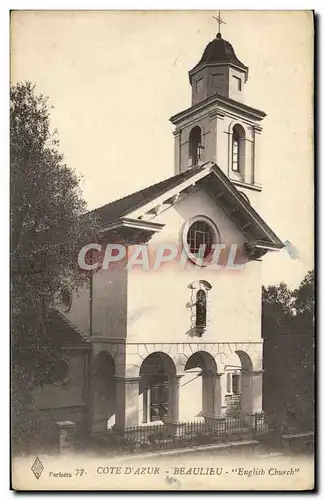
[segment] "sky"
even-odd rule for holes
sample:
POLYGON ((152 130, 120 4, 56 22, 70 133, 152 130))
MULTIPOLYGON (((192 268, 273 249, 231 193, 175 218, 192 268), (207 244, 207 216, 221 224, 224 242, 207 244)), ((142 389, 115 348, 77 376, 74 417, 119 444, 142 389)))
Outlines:
MULTIPOLYGON (((206 45, 217 34, 216 11, 20 11, 12 13, 11 28, 11 83, 30 79, 36 86, 36 92, 48 96, 51 106, 51 125, 59 131, 60 148, 68 165, 82 177, 81 185, 85 199, 91 209, 173 175, 173 127, 168 118, 191 105, 191 93, 188 72, 198 62, 206 45)), ((263 260, 263 281, 265 285, 285 282, 292 287, 297 286, 308 270, 313 267, 313 191, 314 187, 313 142, 313 23, 311 13, 306 11, 231 11, 220 12, 226 24, 221 26, 223 37, 231 42, 239 59, 249 67, 249 79, 245 87, 245 104, 266 111, 267 115, 263 123, 261 163, 258 167, 263 188, 260 214, 282 240, 291 242, 297 250, 298 259, 292 259, 285 250, 266 255, 263 260)))

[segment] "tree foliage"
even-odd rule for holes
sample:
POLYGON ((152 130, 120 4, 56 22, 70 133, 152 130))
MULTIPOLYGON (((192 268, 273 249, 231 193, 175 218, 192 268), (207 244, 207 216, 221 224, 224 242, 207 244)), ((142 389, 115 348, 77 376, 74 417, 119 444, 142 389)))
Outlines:
POLYGON ((293 292, 294 307, 296 312, 295 319, 296 323, 298 323, 298 330, 307 329, 313 329, 314 324, 315 304, 315 275, 314 270, 308 272, 304 279, 302 281, 299 287, 295 290, 293 292))
POLYGON ((46 329, 46 317, 62 284, 68 282, 78 286, 83 278, 77 267, 77 255, 81 248, 96 231, 96 222, 86 212, 86 206, 81 194, 78 176, 65 164, 63 156, 59 151, 59 144, 56 132, 51 130, 48 98, 35 94, 35 88, 29 81, 12 86, 10 93, 10 159, 11 177, 10 181, 11 199, 11 272, 12 356, 13 410, 18 409, 19 399, 34 384, 40 384, 46 381, 49 363, 58 355, 46 329))
POLYGON ((314 282, 315 276, 313 271, 309 271, 297 289, 292 290, 283 282, 276 286, 272 285, 262 288, 262 324, 264 336, 275 334, 289 334, 294 331, 296 333, 305 333, 305 330, 313 330, 315 300, 314 293, 314 282))
POLYGON ((264 287, 262 297, 262 326, 264 342, 264 410, 277 422, 281 422, 286 430, 301 428, 312 429, 313 423, 314 401, 314 311, 315 307, 314 286, 314 271, 309 271, 298 287, 293 290, 289 289, 286 284, 281 283, 277 286, 264 287))
POLYGON ((264 333, 282 330, 290 328, 293 315, 292 304, 293 300, 292 293, 285 283, 281 282, 278 286, 271 285, 262 289, 262 321, 264 333))

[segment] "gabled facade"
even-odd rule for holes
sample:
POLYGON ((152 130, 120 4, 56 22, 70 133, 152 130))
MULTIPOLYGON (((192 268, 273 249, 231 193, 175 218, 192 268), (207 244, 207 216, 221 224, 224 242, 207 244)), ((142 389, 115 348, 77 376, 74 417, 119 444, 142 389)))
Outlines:
POLYGON ((237 57, 231 45, 219 35, 207 47, 201 60, 189 73, 192 89, 192 107, 170 118, 175 127, 175 176, 95 210, 101 224, 102 244, 121 245, 126 249, 124 258, 105 269, 94 261, 88 284, 81 290, 67 296, 60 312, 86 336, 91 348, 89 368, 85 374, 89 394, 88 407, 89 425, 93 430, 151 424, 160 421, 167 423, 180 433, 182 421, 202 419, 211 422, 224 418, 227 414, 261 412, 262 408, 261 269, 263 257, 270 251, 277 251, 284 245, 257 212, 262 193, 259 174, 261 169, 259 152, 261 123, 266 114, 244 104, 243 93, 249 70, 237 57), (200 245, 205 245, 205 257, 212 255, 212 247, 223 251, 222 267, 216 268, 204 261, 202 266, 195 261, 200 245), (168 246, 172 256, 161 266, 153 266, 160 251, 168 246))

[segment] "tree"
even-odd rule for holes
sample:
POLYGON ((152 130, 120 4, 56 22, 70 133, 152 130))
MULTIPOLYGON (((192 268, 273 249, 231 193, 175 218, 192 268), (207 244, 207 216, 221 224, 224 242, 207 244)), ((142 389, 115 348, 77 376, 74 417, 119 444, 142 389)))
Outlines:
POLYGON ((286 427, 299 427, 312 428, 313 423, 314 365, 314 294, 314 271, 309 271, 299 286, 291 291, 284 282, 274 286, 263 288, 262 299, 262 326, 264 342, 264 407, 266 412, 273 415, 275 420, 284 422, 286 427))
POLYGON ((262 288, 262 324, 263 336, 265 337, 278 332, 283 333, 290 329, 293 317, 293 294, 292 292, 285 283, 281 282, 277 287, 273 285, 262 288))
POLYGON ((80 249, 96 233, 96 222, 90 214, 86 214, 86 206, 79 187, 79 178, 64 162, 63 156, 59 151, 57 132, 51 130, 48 99, 42 95, 36 95, 34 87, 29 81, 12 86, 10 93, 10 159, 11 177, 10 181, 11 201, 11 282, 12 362, 12 405, 13 433, 21 428, 26 400, 32 386, 46 382, 51 364, 57 356, 57 349, 46 331, 46 318, 58 291, 65 282, 72 283, 77 288, 85 277, 77 267, 77 256, 80 249))
POLYGON ((315 302, 314 295, 314 284, 315 274, 313 269, 306 274, 299 287, 291 291, 286 284, 282 282, 276 286, 272 285, 267 287, 262 287, 262 324, 265 335, 271 335, 271 331, 277 334, 288 334, 292 329, 296 332, 303 333, 301 329, 313 330, 315 302))
POLYGON ((315 297, 314 293, 315 289, 315 275, 314 270, 308 272, 298 288, 294 290, 293 295, 294 303, 294 307, 296 315, 296 327, 299 330, 313 330, 314 324, 315 302, 315 297))

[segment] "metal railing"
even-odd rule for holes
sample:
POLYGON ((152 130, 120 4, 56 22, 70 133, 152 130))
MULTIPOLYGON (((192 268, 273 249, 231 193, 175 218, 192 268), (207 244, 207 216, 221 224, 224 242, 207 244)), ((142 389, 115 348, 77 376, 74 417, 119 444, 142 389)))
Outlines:
POLYGON ((247 441, 256 440, 267 432, 267 426, 264 420, 264 413, 242 414, 234 416, 220 417, 205 417, 205 421, 173 423, 174 422, 144 426, 129 427, 125 429, 114 428, 104 432, 96 432, 91 435, 92 439, 101 447, 108 449, 112 451, 122 453, 167 450, 182 448, 195 447, 202 445, 221 444, 230 443, 236 441, 247 441))

